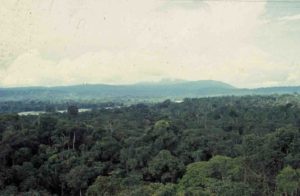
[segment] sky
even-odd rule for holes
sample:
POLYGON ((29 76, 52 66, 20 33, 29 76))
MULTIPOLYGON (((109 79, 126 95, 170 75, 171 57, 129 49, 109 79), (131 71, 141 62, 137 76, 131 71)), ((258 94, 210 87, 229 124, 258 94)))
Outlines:
POLYGON ((300 85, 300 0, 268 0, 152 0, 5 0, 1 0, 0 13, 0 87, 33 86, 51 86, 93 83, 118 84, 129 84, 148 81, 159 81, 163 79, 202 80, 217 80, 226 82, 237 87, 249 88, 273 86, 281 86, 300 85))

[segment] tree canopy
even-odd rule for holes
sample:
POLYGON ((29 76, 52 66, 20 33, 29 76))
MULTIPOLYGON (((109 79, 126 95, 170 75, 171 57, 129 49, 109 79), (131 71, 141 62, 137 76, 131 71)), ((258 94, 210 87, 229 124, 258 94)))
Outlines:
POLYGON ((13 113, 4 113, 0 115, 0 195, 147 195, 164 196, 179 195, 300 195, 300 97, 296 95, 275 96, 216 97, 195 99, 186 99, 181 103, 175 103, 169 100, 154 104, 141 103, 128 106, 94 109, 88 112, 62 113, 51 110, 45 114, 21 116, 13 113))

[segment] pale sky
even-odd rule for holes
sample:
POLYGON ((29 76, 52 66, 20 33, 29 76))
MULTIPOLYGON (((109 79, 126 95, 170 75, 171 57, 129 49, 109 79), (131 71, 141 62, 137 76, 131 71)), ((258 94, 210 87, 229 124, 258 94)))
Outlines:
POLYGON ((157 81, 168 78, 191 80, 217 80, 229 83, 238 87, 250 87, 300 85, 300 1, 256 0, 209 0, 205 1, 199 0, 1 0, 0 13, 0 87, 29 86, 51 86, 90 83, 127 84, 148 81, 157 81))

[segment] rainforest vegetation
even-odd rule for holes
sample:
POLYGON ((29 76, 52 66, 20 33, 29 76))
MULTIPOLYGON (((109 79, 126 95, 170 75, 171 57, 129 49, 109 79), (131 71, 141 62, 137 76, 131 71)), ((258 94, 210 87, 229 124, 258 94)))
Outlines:
MULTIPOLYGON (((249 96, 238 97, 232 96, 191 99, 186 97, 181 104, 167 100, 156 104, 142 103, 109 109, 95 107, 92 111, 80 113, 76 112, 78 105, 69 105, 67 113, 59 113, 50 108, 46 114, 21 116, 12 112, 0 114, 0 195, 86 195, 90 196, 103 195, 163 196, 184 195, 188 196, 199 195, 224 195, 228 196, 253 195, 300 195, 300 95, 249 96)), ((23 103, 17 103, 19 108, 23 103)))

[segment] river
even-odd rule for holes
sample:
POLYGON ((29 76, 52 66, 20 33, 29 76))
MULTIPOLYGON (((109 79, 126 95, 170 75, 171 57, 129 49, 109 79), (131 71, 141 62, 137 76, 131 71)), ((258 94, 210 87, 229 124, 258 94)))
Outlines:
MULTIPOLYGON (((32 115, 37 115, 42 114, 47 112, 43 111, 27 111, 25 112, 20 112, 17 114, 21 116, 32 115)), ((78 111, 79 113, 91 111, 91 109, 89 108, 82 108, 78 109, 78 111)), ((61 113, 65 113, 68 111, 66 110, 59 110, 55 112, 61 113)))

